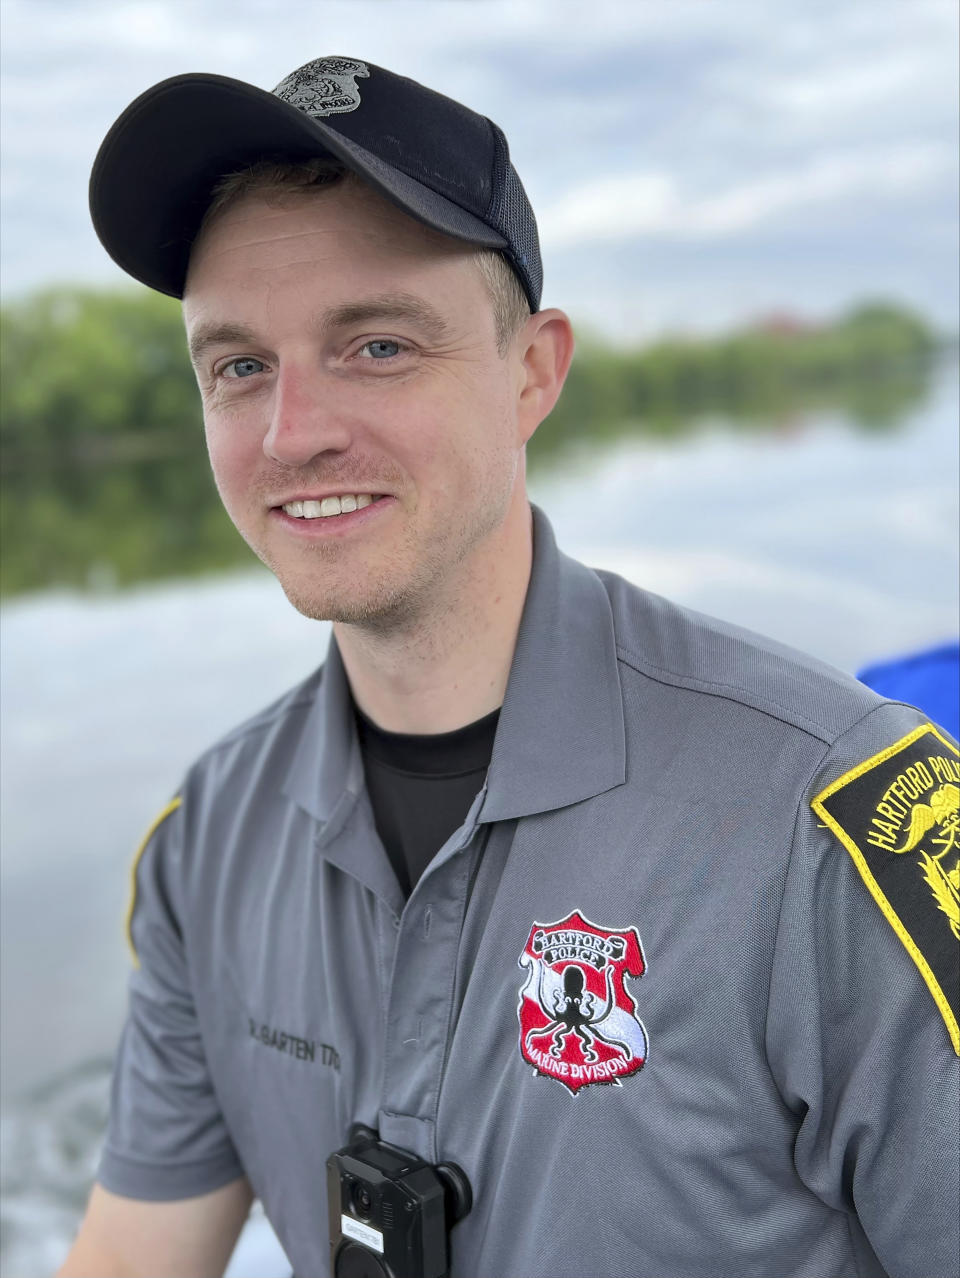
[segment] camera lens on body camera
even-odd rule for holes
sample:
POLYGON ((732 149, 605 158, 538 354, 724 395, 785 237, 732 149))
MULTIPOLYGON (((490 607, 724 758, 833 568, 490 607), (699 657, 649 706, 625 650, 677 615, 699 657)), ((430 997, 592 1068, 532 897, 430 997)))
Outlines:
POLYGON ((358 1216, 362 1218, 368 1218, 372 1212, 373 1201, 371 1193, 366 1185, 358 1182, 353 1184, 351 1191, 351 1203, 358 1216))

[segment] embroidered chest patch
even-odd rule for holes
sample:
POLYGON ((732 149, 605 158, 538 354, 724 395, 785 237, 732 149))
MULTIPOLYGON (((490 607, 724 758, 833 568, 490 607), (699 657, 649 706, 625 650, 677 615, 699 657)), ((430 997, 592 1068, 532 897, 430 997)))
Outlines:
POLYGON ((812 807, 850 853, 870 893, 918 967, 946 1023, 955 1050, 960 1056, 960 1030, 958 1026, 958 992, 960 988, 960 757, 955 746, 932 725, 923 725, 839 778, 812 801, 812 807))
POLYGON ((605 930, 575 912, 557 923, 534 924, 518 963, 526 973, 518 1005, 521 1056, 540 1074, 555 1079, 575 1095, 583 1087, 598 1084, 621 1085, 622 1079, 642 1069, 648 1054, 648 1038, 635 1001, 625 986, 625 977, 640 978, 646 969, 640 938, 635 928, 605 930))

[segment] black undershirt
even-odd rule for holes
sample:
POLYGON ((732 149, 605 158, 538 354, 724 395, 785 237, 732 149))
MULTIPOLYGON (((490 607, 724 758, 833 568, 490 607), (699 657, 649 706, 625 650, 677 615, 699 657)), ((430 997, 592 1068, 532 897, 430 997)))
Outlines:
POLYGON ((460 729, 442 734, 403 734, 384 731, 355 706, 355 715, 367 786, 376 826, 403 892, 407 897, 430 861, 462 822, 482 785, 490 760, 500 710, 460 729))

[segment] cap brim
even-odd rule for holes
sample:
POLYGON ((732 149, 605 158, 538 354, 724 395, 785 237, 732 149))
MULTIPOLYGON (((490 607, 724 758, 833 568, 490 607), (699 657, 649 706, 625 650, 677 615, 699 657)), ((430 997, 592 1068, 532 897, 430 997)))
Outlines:
POLYGON ((90 184, 90 209, 95 230, 108 253, 123 270, 155 290, 182 297, 191 248, 217 181, 224 175, 264 159, 300 160, 332 155, 415 219, 434 229, 480 247, 506 249, 507 240, 481 220, 330 127, 267 92, 238 80, 207 74, 187 74, 163 81, 136 99, 118 119, 105 138, 94 163, 90 184))

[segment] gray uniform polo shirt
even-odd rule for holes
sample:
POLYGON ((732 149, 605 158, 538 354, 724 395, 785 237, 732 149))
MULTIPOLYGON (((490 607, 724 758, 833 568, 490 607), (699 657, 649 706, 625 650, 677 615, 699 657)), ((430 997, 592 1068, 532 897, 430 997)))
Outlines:
POLYGON ((909 707, 884 701, 856 682, 778 645, 690 612, 559 554, 546 518, 536 510, 533 572, 487 779, 468 814, 404 902, 373 824, 344 672, 334 643, 323 670, 204 754, 141 852, 130 932, 137 956, 99 1181, 117 1194, 161 1201, 207 1192, 245 1173, 301 1278, 328 1274, 324 1161, 358 1121, 429 1160, 454 1160, 469 1174, 475 1207, 452 1234, 452 1273, 463 1278, 740 1278, 952 1275, 957 1273, 958 1056, 951 1041, 949 899, 933 900, 924 923, 901 921, 933 891, 916 866, 927 855, 950 888, 951 838, 956 748, 909 707), (941 917, 948 947, 916 938, 941 917), (905 886, 886 882, 887 865, 903 868, 905 886))

